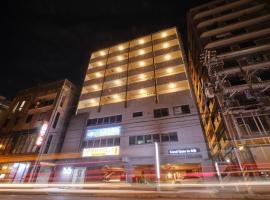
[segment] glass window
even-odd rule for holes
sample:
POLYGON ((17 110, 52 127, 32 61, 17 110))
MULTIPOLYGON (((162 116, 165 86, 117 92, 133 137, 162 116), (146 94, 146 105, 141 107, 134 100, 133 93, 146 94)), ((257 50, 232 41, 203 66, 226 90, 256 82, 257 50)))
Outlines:
POLYGON ((169 109, 167 108, 162 108, 160 109, 155 109, 154 112, 154 116, 155 118, 164 117, 169 115, 169 109))
POLYGON ((116 119, 116 116, 110 116, 110 123, 115 123, 116 119))
POLYGON ((150 144, 148 143, 152 143, 152 139, 151 135, 145 135, 145 143, 150 144))
POLYGON ((152 135, 153 139, 153 142, 160 142, 160 135, 158 134, 154 134, 152 135))
POLYGON ((135 112, 134 114, 133 112, 133 117, 139 117, 143 116, 143 112, 135 112))
POLYGON ((39 115, 38 121, 43 121, 44 120, 46 116, 46 112, 41 112, 39 115))
POLYGON ((93 147, 94 142, 95 141, 92 140, 88 141, 87 147, 93 147))
POLYGON ((130 136, 129 139, 129 145, 135 145, 135 138, 137 137, 133 136, 130 136))
POLYGON ((191 112, 190 111, 189 105, 182 105, 181 108, 183 114, 187 114, 191 112))
POLYGON ((101 139, 101 145, 99 146, 103 147, 107 146, 106 145, 107 140, 105 139, 101 139))
POLYGON ((122 115, 117 115, 116 118, 116 122, 122 122, 122 115))
POLYGON ((99 147, 100 145, 100 140, 98 139, 99 140, 94 140, 94 147, 99 147))
POLYGON ((109 117, 105 117, 104 120, 104 124, 109 124, 109 117))
POLYGON ((120 144, 120 138, 115 138, 114 143, 115 146, 119 146, 120 144))
POLYGON ((170 141, 178 141, 178 137, 176 132, 171 132, 173 133, 169 133, 169 137, 170 141))
POLYGON ((25 123, 30 123, 33 117, 33 114, 31 114, 27 116, 25 123))
POLYGON ((168 142, 169 140, 169 135, 167 134, 161 134, 161 141, 164 142, 168 142))
POLYGON ((60 115, 60 113, 58 111, 54 121, 53 126, 53 128, 56 128, 60 115))
POLYGON ((97 125, 103 124, 103 118, 98 118, 97 124, 99 124, 97 125))
POLYGON ((144 144, 145 143, 144 138, 144 136, 137 136, 137 144, 144 144))
POLYGON ((113 146, 114 142, 114 139, 113 138, 109 138, 107 142, 109 143, 107 143, 108 145, 106 146, 113 146))

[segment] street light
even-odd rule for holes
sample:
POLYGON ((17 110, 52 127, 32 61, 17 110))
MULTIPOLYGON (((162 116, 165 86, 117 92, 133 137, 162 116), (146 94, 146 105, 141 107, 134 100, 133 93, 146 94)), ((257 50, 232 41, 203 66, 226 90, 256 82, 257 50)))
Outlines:
POLYGON ((157 191, 160 191, 160 165, 159 156, 159 152, 158 143, 157 142, 153 143, 155 144, 155 153, 156 167, 156 171, 157 191))

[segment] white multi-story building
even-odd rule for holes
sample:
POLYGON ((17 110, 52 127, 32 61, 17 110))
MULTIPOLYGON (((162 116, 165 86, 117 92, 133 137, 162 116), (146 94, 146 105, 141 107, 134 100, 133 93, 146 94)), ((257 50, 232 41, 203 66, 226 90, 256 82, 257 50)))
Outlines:
POLYGON ((58 162, 57 174, 54 178, 58 181, 87 182, 100 180, 107 181, 125 181, 132 182, 146 180, 152 182, 155 178, 155 141, 159 144, 159 153, 161 176, 161 181, 173 181, 180 178, 188 173, 199 173, 208 170, 209 158, 198 115, 191 92, 186 72, 185 58, 181 40, 176 28, 171 28, 126 42, 92 53, 80 99, 77 110, 77 115, 72 118, 67 131, 63 146, 62 153, 73 153, 73 157, 58 162))

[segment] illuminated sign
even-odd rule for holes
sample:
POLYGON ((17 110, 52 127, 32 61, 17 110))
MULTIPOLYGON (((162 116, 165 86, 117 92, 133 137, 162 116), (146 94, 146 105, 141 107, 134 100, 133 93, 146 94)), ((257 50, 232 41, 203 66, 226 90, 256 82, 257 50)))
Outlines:
POLYGON ((87 140, 89 138, 94 138, 108 136, 116 136, 120 135, 121 129, 120 125, 115 127, 104 128, 94 129, 88 129, 86 135, 87 140))
POLYGON ((93 157, 104 156, 108 156, 119 155, 119 148, 120 150, 119 146, 114 146, 112 147, 108 147, 92 148, 84 148, 82 153, 82 157, 93 157))
POLYGON ((169 154, 184 154, 197 153, 201 151, 197 148, 187 148, 185 149, 173 149, 168 151, 169 154))
POLYGON ((36 141, 36 145, 39 146, 42 144, 46 131, 48 127, 48 124, 46 123, 44 123, 41 128, 38 136, 36 141))

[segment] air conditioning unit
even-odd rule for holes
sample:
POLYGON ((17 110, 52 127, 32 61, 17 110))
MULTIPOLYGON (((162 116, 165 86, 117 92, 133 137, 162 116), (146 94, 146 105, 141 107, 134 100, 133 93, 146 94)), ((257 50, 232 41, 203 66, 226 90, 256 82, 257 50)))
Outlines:
POLYGON ((209 98, 213 98, 215 96, 214 92, 214 88, 211 86, 207 86, 205 89, 205 95, 209 98))

